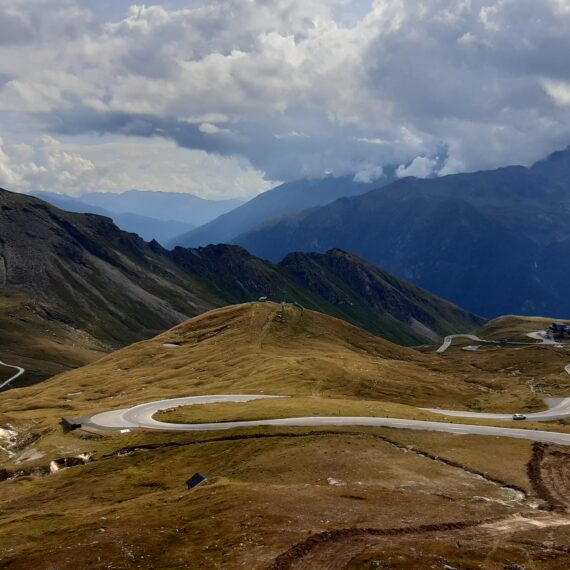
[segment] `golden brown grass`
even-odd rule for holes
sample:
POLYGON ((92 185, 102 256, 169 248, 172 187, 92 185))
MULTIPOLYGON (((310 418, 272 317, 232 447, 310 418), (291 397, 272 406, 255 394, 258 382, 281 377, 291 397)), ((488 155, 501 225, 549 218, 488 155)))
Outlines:
POLYGON ((151 340, 137 343, 78 370, 58 376, 40 386, 11 391, 12 403, 0 405, 0 412, 18 411, 19 418, 35 419, 43 415, 49 422, 59 414, 78 415, 106 409, 124 407, 156 399, 201 394, 230 393, 270 393, 300 397, 319 396, 340 399, 364 399, 420 406, 470 407, 501 411, 512 406, 515 399, 521 408, 535 409, 541 407, 542 394, 530 392, 528 381, 533 379, 544 384, 545 390, 558 393, 570 388, 562 368, 567 355, 546 349, 506 350, 493 355, 450 352, 443 355, 427 355, 389 343, 339 320, 309 311, 302 313, 295 307, 287 307, 285 324, 278 319, 279 305, 255 303, 224 308, 195 318, 151 340), (177 348, 164 348, 163 343, 179 343, 177 348), (546 376, 538 376, 545 369, 546 376))
POLYGON ((477 436, 459 436, 450 434, 431 432, 417 432, 409 430, 392 430, 383 431, 393 441, 405 446, 419 449, 430 453, 438 457, 445 458, 463 465, 475 471, 485 473, 492 478, 506 482, 523 489, 530 493, 532 488, 527 475, 527 463, 530 457, 532 449, 532 442, 505 438, 492 438, 477 436))
POLYGON ((244 403, 226 403, 183 406, 157 413, 154 418, 160 421, 179 423, 202 423, 259 420, 296 417, 327 416, 325 417, 346 416, 359 417, 363 416, 426 419, 432 420, 435 415, 410 406, 385 402, 315 397, 307 398, 289 398, 253 401, 244 403))
MULTIPOLYGON (((316 532, 353 527, 389 528, 507 516, 517 512, 532 513, 534 508, 502 484, 514 485, 530 491, 525 469, 532 446, 527 442, 508 439, 372 428, 260 428, 213 433, 166 433, 136 432, 97 437, 77 431, 63 436, 56 423, 61 415, 77 416, 164 398, 219 393, 259 393, 289 395, 286 399, 182 408, 161 417, 183 421, 219 421, 305 415, 372 415, 437 419, 414 406, 504 408, 540 407, 545 392, 564 393, 570 386, 562 369, 567 353, 550 348, 508 349, 491 353, 468 353, 454 348, 444 355, 426 354, 393 345, 345 323, 319 314, 287 307, 285 322, 278 318, 279 306, 255 303, 221 309, 196 318, 149 341, 138 343, 78 370, 62 374, 41 385, 10 391, 0 403, 0 426, 12 425, 22 433, 40 437, 33 443, 23 441, 11 459, 4 455, 3 466, 14 469, 84 452, 96 453, 94 462, 44 477, 30 476, 0 483, 0 565, 16 569, 50 567, 67 568, 267 568, 276 556, 316 532), (206 473, 211 482, 187 493, 184 480, 197 470, 206 473), (44 456, 15 466, 23 450, 34 449, 44 456), (116 454, 123 447, 141 451, 116 454)), ((511 544, 508 532, 497 537, 503 546, 511 544)), ((452 418, 457 423, 474 421, 452 418)))
POLYGON ((472 424, 510 428, 549 431, 570 433, 570 426, 565 421, 557 422, 523 422, 503 420, 487 420, 483 419, 442 415, 429 412, 416 407, 390 403, 361 400, 346 400, 323 398, 288 398, 284 399, 259 400, 242 403, 224 403, 183 406, 159 412, 154 416, 158 421, 177 423, 202 423, 243 421, 316 416, 327 417, 378 417, 412 419, 457 424, 472 424))
POLYGON ((86 367, 55 377, 39 386, 10 392, 11 404, 0 404, 0 413, 18 412, 19 419, 36 419, 41 416, 51 422, 58 414, 79 415, 100 410, 128 406, 156 399, 200 394, 231 393, 271 393, 295 396, 319 396, 392 401, 397 403, 420 404, 467 402, 478 394, 478 389, 457 381, 445 372, 444 362, 440 357, 423 355, 413 350, 393 345, 342 321, 309 311, 302 313, 295 307, 287 307, 285 324, 278 319, 279 306, 271 304, 251 304, 230 307, 211 312, 191 320, 151 340, 138 343, 110 355, 86 367), (163 343, 179 343, 177 348, 164 347, 163 343))
POLYGON ((570 325, 570 321, 560 321, 560 319, 541 317, 508 315, 499 317, 488 322, 474 333, 484 339, 496 340, 506 338, 512 341, 529 342, 533 342, 526 334, 539 330, 546 330, 551 323, 556 322, 564 322, 570 325))
MULTIPOLYGON (((502 516, 529 508, 513 498, 513 493, 468 471, 395 447, 381 438, 393 436, 393 430, 368 430, 354 435, 342 429, 325 432, 297 429, 272 439, 215 440, 212 435, 199 442, 188 435, 173 438, 179 445, 121 457, 109 457, 41 479, 31 478, 0 485, 0 497, 3 507, 0 516, 0 558, 16 569, 54 565, 60 568, 102 568, 110 563, 117 568, 183 568, 185 564, 202 568, 264 568, 282 551, 315 531, 356 526, 383 528, 502 516), (190 493, 185 490, 184 480, 198 469, 210 477, 212 481, 190 493)), ((502 451, 493 441, 486 443, 490 456, 502 451)), ((516 453, 523 463, 527 456, 527 449, 519 449, 516 453)), ((279 435, 279 430, 266 430, 262 433, 279 435)), ((422 434, 417 434, 416 445, 421 444, 422 434)))
MULTIPOLYGON (((260 393, 292 396, 291 400, 255 402, 245 405, 208 408, 205 418, 220 420, 318 415, 370 415, 474 423, 473 419, 449 418, 416 410, 416 406, 510 412, 544 409, 544 395, 570 393, 570 377, 562 370, 568 356, 565 351, 551 348, 497 349, 492 353, 470 353, 454 348, 443 355, 426 354, 394 345, 346 323, 318 313, 287 307, 285 322, 278 318, 279 305, 254 303, 220 309, 195 318, 151 340, 138 343, 103 358, 92 364, 56 377, 37 386, 10 391, 0 403, 0 425, 11 424, 21 432, 42 436, 34 446, 47 456, 64 453, 69 439, 60 433, 58 422, 62 415, 75 416, 166 398, 217 393, 260 393), (177 343, 179 347, 164 347, 164 343, 177 343)), ((103 443, 78 441, 73 450, 97 449, 103 443)), ((196 421, 198 407, 180 413, 189 421, 196 421)), ((525 424, 524 427, 565 431, 566 427, 525 424)), ((3 462, 9 464, 13 461, 4 455, 3 462)), ((503 422, 480 422, 505 426, 503 422)))

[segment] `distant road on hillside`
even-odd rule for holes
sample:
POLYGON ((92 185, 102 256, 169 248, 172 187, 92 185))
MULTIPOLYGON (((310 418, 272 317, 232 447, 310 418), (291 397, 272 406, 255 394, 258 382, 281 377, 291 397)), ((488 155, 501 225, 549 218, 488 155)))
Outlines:
MULTIPOLYGON (((570 417, 570 398, 553 398, 546 401, 550 406, 548 410, 541 412, 525 414, 526 420, 543 422, 546 421, 553 421, 570 417)), ((512 414, 475 412, 440 409, 436 408, 423 408, 427 411, 447 416, 497 420, 512 420, 512 414)), ((441 353, 445 352, 450 346, 454 339, 459 338, 465 338, 479 342, 486 343, 498 343, 498 341, 483 340, 476 336, 472 335, 459 334, 457 335, 450 335, 445 338, 443 344, 438 348, 436 352, 441 353)), ((527 334, 528 337, 539 341, 531 345, 555 345, 559 344, 555 340, 548 337, 545 331, 535 331, 527 334)), ((564 369, 566 373, 570 374, 570 363, 564 369)), ((525 343, 511 343, 507 342, 503 344, 521 344, 525 345, 525 343)))
POLYGON ((457 334, 451 335, 446 336, 443 343, 436 351, 438 353, 444 353, 451 345, 454 339, 459 338, 463 338, 483 343, 495 343, 495 341, 487 341, 479 338, 478 336, 469 334, 457 334))
POLYGON ((557 341, 548 337, 545 331, 535 331, 527 334, 528 337, 538 341, 535 343, 513 342, 503 342, 495 340, 485 340, 475 335, 469 334, 456 334, 445 336, 443 344, 435 351, 438 353, 443 353, 447 351, 455 339, 462 338, 488 344, 498 344, 526 346, 539 345, 558 345, 557 341))
POLYGON ((12 382, 25 373, 25 369, 20 367, 4 363, 4 362, 0 360, 0 365, 6 367, 14 369, 18 371, 16 374, 11 377, 0 384, 0 389, 1 389, 7 386, 12 382))

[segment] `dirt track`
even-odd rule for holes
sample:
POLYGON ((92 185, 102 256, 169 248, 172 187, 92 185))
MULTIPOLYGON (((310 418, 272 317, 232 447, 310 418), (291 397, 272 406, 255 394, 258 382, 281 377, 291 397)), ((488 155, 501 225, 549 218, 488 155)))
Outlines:
POLYGON ((533 446, 533 456, 528 466, 529 478, 537 495, 544 501, 550 510, 567 513, 570 509, 570 451, 561 446, 547 445, 538 443, 533 446))
MULTIPOLYGON (((536 443, 533 449, 533 454, 527 466, 528 475, 536 494, 543 502, 542 510, 533 515, 511 517, 484 521, 463 521, 414 527, 385 529, 350 528, 318 533, 295 545, 275 559, 269 570, 318 570, 324 568, 328 570, 344 570, 359 556, 371 551, 388 549, 400 546, 403 551, 404 544, 415 536, 418 542, 429 540, 437 543, 460 544, 460 540, 468 543, 474 539, 480 548, 485 541, 491 543, 500 534, 506 539, 514 534, 534 529, 570 526, 570 451, 566 447, 536 443), (554 511, 551 515, 544 511, 554 511)), ((562 555, 566 563, 568 555, 565 551, 562 555)), ((557 556, 552 553, 551 560, 557 556)))
POLYGON ((532 566, 538 568, 567 569, 569 548, 545 544, 538 540, 528 542, 521 548, 525 540, 510 542, 510 538, 527 535, 529 531, 534 535, 537 531, 570 526, 570 516, 560 514, 542 512, 526 516, 516 515, 509 517, 483 521, 466 521, 401 528, 387 529, 354 528, 318 533, 295 545, 276 559, 268 570, 345 570, 349 568, 394 568, 410 570, 421 568, 445 568, 447 564, 445 556, 458 557, 461 562, 469 561, 469 566, 458 567, 489 569, 522 568, 516 563, 509 565, 511 557, 548 561, 548 565, 532 566), (372 553, 376 566, 354 564, 356 560, 372 553), (379 565, 384 557, 390 560, 384 565, 379 565))
POLYGON ((352 558, 361 552, 380 542, 381 538, 394 537, 400 537, 419 534, 447 532, 461 530, 495 522, 502 519, 488 519, 490 520, 465 521, 427 525, 423 525, 416 527, 404 527, 388 529, 353 528, 324 532, 313 535, 303 542, 297 544, 276 559, 270 570, 287 570, 300 569, 307 570, 327 568, 327 570, 339 570, 345 568, 352 558))

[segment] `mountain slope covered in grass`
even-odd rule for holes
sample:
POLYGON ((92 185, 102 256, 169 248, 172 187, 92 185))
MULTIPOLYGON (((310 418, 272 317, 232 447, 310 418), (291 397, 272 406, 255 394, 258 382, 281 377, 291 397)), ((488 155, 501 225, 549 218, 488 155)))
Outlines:
MULTIPOLYGON (((62 374, 38 386, 17 389, 0 401, 0 546, 5 566, 20 570, 43 567, 74 568, 142 568, 184 568, 189 560, 199 568, 289 568, 282 560, 299 561, 300 567, 340 568, 369 552, 374 561, 396 548, 397 560, 409 568, 441 565, 442 556, 449 564, 500 568, 505 559, 519 563, 545 559, 543 543, 551 544, 553 527, 565 524, 564 514, 550 509, 529 478, 531 460, 539 468, 531 443, 502 438, 352 426, 292 427, 263 426, 207 432, 178 433, 137 430, 115 433, 76 430, 64 434, 58 425, 61 415, 76 417, 182 395, 271 393, 289 397, 241 404, 200 405, 174 412, 194 422, 304 415, 396 417, 445 420, 418 409, 416 405, 478 405, 484 395, 497 407, 517 396, 533 397, 526 384, 526 361, 521 362, 520 377, 491 364, 489 371, 451 355, 425 354, 390 343, 328 315, 272 303, 251 303, 223 308, 201 315, 150 340, 134 344, 81 369, 62 374), (189 492, 184 482, 198 470, 209 480, 189 492), (532 542, 513 534, 513 523, 518 531, 532 532, 532 542), (474 377, 495 389, 483 393, 474 377)), ((548 558, 550 570, 564 566, 567 540, 562 532, 548 558)), ((549 460, 549 473, 562 473, 567 456, 556 448, 539 450, 549 460)), ((567 487, 561 478, 552 488, 563 497, 567 487)))
POLYGON ((87 334, 89 348, 93 344, 110 349, 152 336, 185 320, 213 308, 266 296, 276 301, 287 300, 343 318, 364 327, 378 335, 405 344, 418 344, 450 332, 466 331, 480 325, 481 319, 374 269, 357 258, 338 251, 313 259, 304 255, 279 265, 256 258, 239 246, 211 246, 206 248, 165 250, 156 242, 147 243, 138 236, 119 230, 110 219, 96 215, 65 212, 35 198, 0 190, 0 293, 17 293, 36 307, 34 318, 46 323, 58 322, 78 334, 87 334))
POLYGON ((332 250, 324 254, 292 254, 276 265, 257 258, 237 246, 221 245, 195 249, 176 248, 171 254, 177 265, 192 274, 198 275, 208 283, 210 288, 230 303, 242 302, 263 297, 278 301, 297 302, 306 307, 344 319, 389 340, 406 345, 422 344, 444 336, 449 331, 469 331, 483 322, 481 318, 390 275, 354 256, 340 250, 332 250))

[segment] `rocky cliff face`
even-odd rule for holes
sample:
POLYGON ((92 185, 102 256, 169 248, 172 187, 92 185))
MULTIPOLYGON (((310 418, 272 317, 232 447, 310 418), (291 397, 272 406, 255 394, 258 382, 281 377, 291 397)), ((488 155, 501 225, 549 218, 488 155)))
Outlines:
POLYGON ((480 321, 475 315, 471 315, 455 306, 389 274, 353 255, 338 249, 333 249, 324 254, 312 253, 291 253, 279 265, 287 270, 295 279, 300 286, 316 292, 329 303, 342 308, 346 312, 360 312, 363 319, 372 319, 374 315, 381 315, 409 327, 421 337, 436 338, 444 334, 450 327, 469 328, 475 323, 480 321))
POLYGON ((0 191, 0 255, 4 261, 4 286, 24 292, 32 298, 53 306, 68 315, 78 326, 104 341, 119 345, 146 337, 175 324, 185 318, 211 308, 215 305, 214 301, 207 301, 199 295, 191 278, 172 263, 164 250, 154 243, 146 243, 136 235, 120 231, 110 219, 95 215, 68 213, 48 205, 40 200, 4 191, 0 191))

